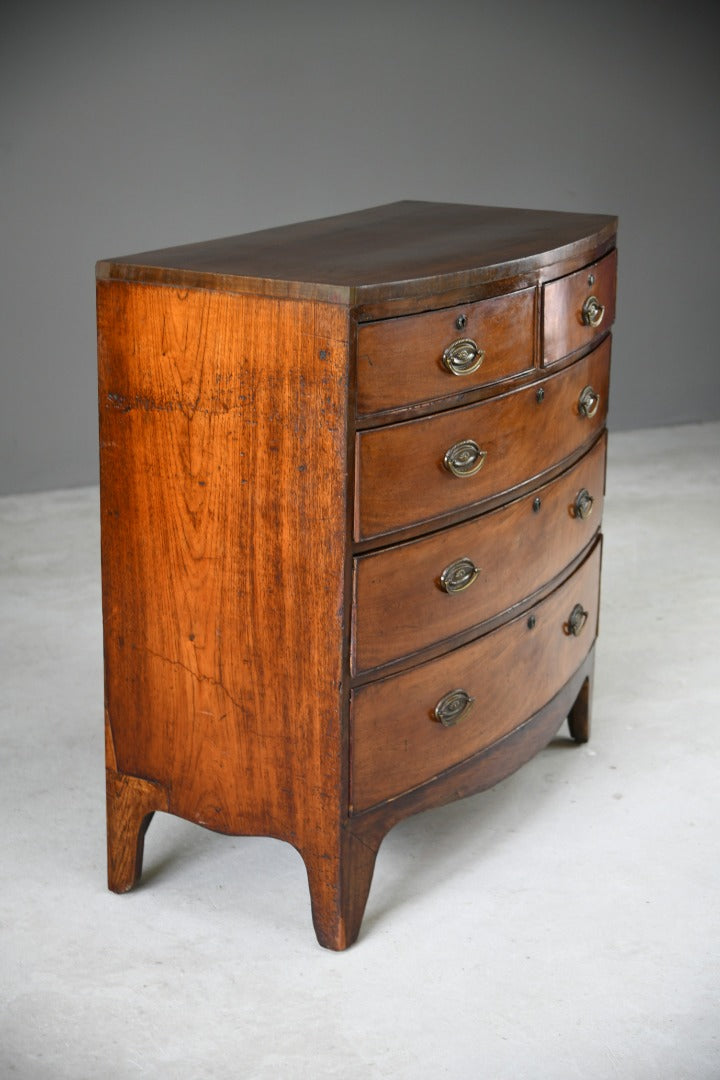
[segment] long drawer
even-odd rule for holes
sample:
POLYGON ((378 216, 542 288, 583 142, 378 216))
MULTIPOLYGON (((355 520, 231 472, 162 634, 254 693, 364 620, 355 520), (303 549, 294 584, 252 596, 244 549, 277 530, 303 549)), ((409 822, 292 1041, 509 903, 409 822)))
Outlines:
POLYGON ((355 598, 353 624, 353 662, 355 675, 411 654, 503 612, 551 581, 589 544, 601 520, 604 488, 606 438, 604 434, 585 457, 550 483, 501 508, 428 537, 398 545, 355 559, 355 598))
POLYGON ((595 437, 604 428, 609 386, 610 341, 609 336, 591 353, 560 372, 534 384, 475 405, 453 409, 439 415, 358 433, 357 453, 358 475, 354 538, 364 541, 471 506, 489 497, 503 493, 549 469, 595 437))
POLYGON ((534 608, 481 638, 446 655, 404 673, 357 688, 351 697, 351 796, 353 812, 361 811, 425 782, 502 738, 551 700, 586 657, 597 633, 601 540, 571 577, 534 608))

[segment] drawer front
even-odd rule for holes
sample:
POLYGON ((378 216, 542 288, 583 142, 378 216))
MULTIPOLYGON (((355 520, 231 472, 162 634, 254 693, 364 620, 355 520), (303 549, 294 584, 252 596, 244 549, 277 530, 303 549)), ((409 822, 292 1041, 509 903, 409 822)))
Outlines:
POLYGON ((597 262, 563 278, 546 283, 543 287, 543 365, 549 365, 579 349, 586 347, 611 327, 615 317, 615 308, 617 252, 613 251, 597 262))
POLYGON ((458 394, 465 390, 492 383, 533 368, 536 290, 531 288, 459 307, 361 325, 358 330, 357 361, 357 410, 360 415, 458 394))
POLYGON ((502 738, 550 701, 585 659, 596 636, 601 548, 599 541, 587 559, 564 584, 530 611, 472 643, 403 674, 358 688, 351 697, 351 791, 353 811, 360 811, 421 784, 502 738), (466 711, 458 715, 446 698, 455 693, 455 702, 464 705, 460 693, 473 700, 466 711), (441 714, 455 713, 457 723, 446 727, 434 717, 439 706, 441 714))
POLYGON ((357 462, 358 471, 355 536, 359 540, 372 538, 455 511, 509 490, 557 464, 600 432, 605 422, 609 384, 610 341, 608 337, 594 352, 538 385, 532 385, 475 405, 451 410, 440 415, 363 432, 358 435, 357 462), (476 470, 470 475, 455 475, 449 466, 459 469, 476 470))
POLYGON ((583 459, 555 480, 507 506, 437 534, 355 559, 354 673, 366 671, 434 644, 503 612, 552 580, 589 544, 601 521, 604 487, 606 440, 604 434, 583 459))

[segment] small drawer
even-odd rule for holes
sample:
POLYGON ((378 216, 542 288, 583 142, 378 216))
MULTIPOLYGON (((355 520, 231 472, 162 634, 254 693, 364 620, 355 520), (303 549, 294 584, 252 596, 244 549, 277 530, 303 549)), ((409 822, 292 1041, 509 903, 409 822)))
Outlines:
POLYGON ((590 555, 568 580, 534 608, 483 637, 443 657, 404 673, 355 689, 351 701, 351 794, 353 811, 360 811, 415 787, 495 743, 548 703, 584 661, 596 636, 601 548, 599 540, 590 555))
POLYGON ((510 490, 559 463, 581 446, 591 442, 605 424, 609 384, 610 341, 608 337, 596 350, 569 367, 537 383, 475 405, 453 409, 435 416, 358 433, 357 460, 358 476, 356 506, 355 539, 364 540, 383 535, 463 509, 510 490))
POLYGON ((615 317, 617 251, 613 251, 599 261, 563 278, 548 282, 543 287, 543 365, 547 366, 588 345, 611 327, 615 317))
POLYGON ((589 544, 601 521, 604 489, 606 441, 604 434, 583 459, 555 480, 504 507, 421 540, 412 541, 355 559, 355 604, 353 618, 353 664, 356 675, 408 655, 479 624, 515 605, 561 573, 589 544))
POLYGON ((358 330, 357 357, 357 412, 363 415, 454 395, 465 390, 493 383, 533 368, 536 290, 531 288, 453 308, 361 325, 358 330))

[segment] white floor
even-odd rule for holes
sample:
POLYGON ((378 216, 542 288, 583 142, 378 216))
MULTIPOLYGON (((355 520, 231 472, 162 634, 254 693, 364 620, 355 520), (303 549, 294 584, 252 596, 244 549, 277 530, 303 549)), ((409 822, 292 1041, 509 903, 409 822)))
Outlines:
POLYGON ((494 791, 406 821, 389 834, 381 849, 360 940, 346 954, 327 953, 314 942, 303 863, 290 847, 271 840, 222 837, 158 814, 147 835, 144 884, 121 898, 105 889, 102 706, 97 490, 78 490, 0 499, 0 810, 2 826, 0 905, 0 1077, 46 1080, 142 1077, 343 1080, 476 1080, 716 1080, 720 1075, 720 678, 720 423, 616 435, 610 441, 602 611, 591 744, 577 749, 563 737, 494 791))

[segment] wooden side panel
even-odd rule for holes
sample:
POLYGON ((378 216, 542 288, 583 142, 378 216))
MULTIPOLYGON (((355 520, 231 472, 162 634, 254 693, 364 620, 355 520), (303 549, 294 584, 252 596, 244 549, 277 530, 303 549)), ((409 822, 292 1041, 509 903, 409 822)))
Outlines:
POLYGON ((330 305, 102 281, 98 283, 103 584, 107 711, 117 772, 163 785, 171 812, 220 831, 271 834, 290 840, 307 854, 326 849, 323 831, 338 830, 343 773, 342 697, 347 499, 347 313, 330 305))

